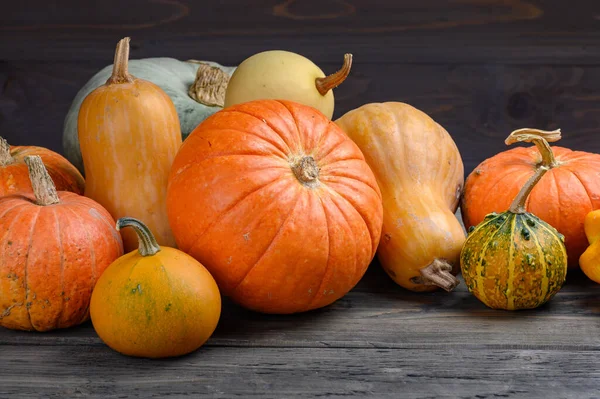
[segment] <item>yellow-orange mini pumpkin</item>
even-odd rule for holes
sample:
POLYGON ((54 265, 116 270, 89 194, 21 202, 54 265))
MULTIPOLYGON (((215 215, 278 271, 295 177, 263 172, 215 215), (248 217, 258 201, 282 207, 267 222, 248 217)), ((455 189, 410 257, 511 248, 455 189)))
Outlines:
POLYGON ((139 239, 139 249, 122 256, 110 265, 98 281, 92 295, 90 312, 93 325, 100 338, 111 348, 123 354, 133 356, 154 358, 178 356, 194 351, 206 342, 217 326, 221 309, 221 297, 215 281, 206 269, 190 256, 176 249, 158 245, 150 230, 138 220, 133 218, 122 218, 117 221, 117 230, 129 226, 133 228, 139 239))
POLYGON ((196 258, 210 270, 223 292, 245 307, 269 313, 293 313, 326 306, 345 295, 362 277, 373 257, 379 241, 382 218, 381 195, 375 179, 360 150, 334 123, 314 108, 289 101, 258 100, 226 108, 202 122, 185 141, 175 159, 170 177, 167 200, 169 219, 179 247, 196 258))

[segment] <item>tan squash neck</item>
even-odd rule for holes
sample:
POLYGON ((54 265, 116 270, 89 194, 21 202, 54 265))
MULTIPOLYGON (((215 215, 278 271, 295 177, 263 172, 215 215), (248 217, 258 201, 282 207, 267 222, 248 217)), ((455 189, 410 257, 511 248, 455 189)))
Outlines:
POLYGON ((325 77, 316 79, 315 84, 318 91, 322 96, 326 95, 329 91, 335 88, 341 84, 348 76, 350 72, 352 64, 352 54, 348 53, 344 55, 344 61, 341 69, 334 73, 325 77))
POLYGON ((532 175, 521 189, 510 206, 509 211, 513 213, 525 213, 526 209, 525 205, 528 197, 535 186, 541 179, 546 172, 559 165, 548 142, 557 142, 561 137, 561 133, 560 129, 552 131, 548 131, 526 128, 513 131, 504 142, 508 145, 520 142, 534 142, 542 157, 542 162, 538 165, 534 174, 532 175))
POLYGON ((114 60, 113 69, 112 74, 106 82, 108 85, 115 84, 131 83, 136 79, 128 71, 128 64, 130 47, 129 45, 130 41, 130 37, 125 37, 118 42, 115 53, 114 60))

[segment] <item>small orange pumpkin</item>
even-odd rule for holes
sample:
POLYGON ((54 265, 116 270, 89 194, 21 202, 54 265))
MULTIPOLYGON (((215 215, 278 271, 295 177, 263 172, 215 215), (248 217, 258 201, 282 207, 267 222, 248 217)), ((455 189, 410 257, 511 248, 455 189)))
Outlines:
POLYGON ((139 237, 139 248, 119 258, 108 267, 96 284, 92 296, 90 310, 93 325, 100 338, 112 349, 129 356, 156 358, 179 356, 192 352, 205 343, 216 328, 221 313, 221 298, 216 282, 207 270, 192 257, 174 248, 159 246, 150 230, 140 220, 125 217, 117 220, 117 230, 130 226, 139 237))
POLYGON ((31 155, 39 155, 45 166, 58 191, 70 191, 83 196, 85 186, 84 179, 80 172, 69 161, 59 154, 43 147, 31 146, 10 146, 4 138, 0 138, 0 197, 3 196, 16 193, 33 193, 27 166, 24 161, 25 157, 31 155))
POLYGON ((564 235, 570 267, 578 267, 578 259, 589 245, 584 230, 584 221, 587 213, 600 208, 600 180, 597 175, 600 170, 600 155, 572 150, 557 146, 551 147, 552 152, 547 150, 548 142, 554 142, 560 139, 560 129, 551 134, 547 134, 535 141, 535 147, 517 148, 502 152, 486 160, 478 166, 474 170, 467 178, 461 208, 464 224, 467 228, 477 225, 483 221, 487 214, 504 212, 509 208, 513 199, 536 170, 547 165, 550 169, 535 186, 526 203, 526 211, 534 214, 564 235))
POLYGON ((377 249, 382 227, 382 197, 373 173, 360 150, 339 127, 314 108, 289 101, 256 100, 223 109, 200 124, 185 141, 175 159, 169 180, 167 203, 168 216, 179 248, 196 258, 212 273, 223 293, 247 308, 268 313, 294 313, 326 306, 345 295, 363 276, 377 249))
POLYGON ((0 198, 0 229, 3 233, 0 243, 0 326, 13 329, 45 331, 53 329, 71 327, 89 319, 89 304, 94 284, 106 267, 123 253, 122 241, 114 226, 114 221, 107 211, 91 199, 69 192, 57 192, 39 156, 28 156, 24 159, 28 167, 34 194, 11 195, 0 198))

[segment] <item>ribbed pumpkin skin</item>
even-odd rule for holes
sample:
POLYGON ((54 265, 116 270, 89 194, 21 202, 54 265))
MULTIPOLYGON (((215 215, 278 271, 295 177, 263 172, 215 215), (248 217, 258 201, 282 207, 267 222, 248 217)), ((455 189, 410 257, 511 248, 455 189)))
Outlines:
POLYGON ((107 211, 89 198, 67 192, 59 192, 60 204, 44 206, 36 205, 33 195, 16 195, 0 198, 0 230, 4 232, 0 241, 0 325, 12 329, 44 331, 74 326, 87 320, 89 316, 89 303, 94 284, 106 267, 123 253, 121 237, 114 227, 114 221, 107 211))
POLYGON ((358 147, 333 123, 313 108, 287 101, 258 100, 226 108, 210 117, 197 127, 183 144, 174 162, 170 177, 167 201, 170 222, 179 247, 200 261, 214 276, 222 292, 245 307, 267 313, 295 313, 325 306, 344 296, 362 277, 374 255, 379 241, 382 219, 382 200, 375 178, 358 147), (301 183, 292 170, 290 163, 296 157, 312 156, 320 168, 318 181, 312 187, 301 183))
POLYGON ((461 264, 462 274, 469 291, 490 308, 511 310, 535 308, 551 299, 560 289, 565 281, 567 270, 567 256, 561 235, 551 226, 534 215, 526 213, 520 214, 507 212, 499 214, 491 214, 469 234, 461 253, 461 264))
MULTIPOLYGON (((557 229, 565 238, 570 267, 578 267, 578 259, 588 246, 584 228, 584 221, 587 214, 593 210, 600 209, 600 180, 598 174, 600 170, 600 155, 571 150, 563 147, 551 146, 559 166, 550 169, 536 185, 527 200, 526 209, 557 229)), ((503 212, 509 208, 511 202, 525 182, 533 175, 536 167, 541 161, 541 156, 538 150, 534 147, 510 149, 484 161, 467 178, 461 208, 464 224, 467 228, 479 224, 490 212, 503 212)))
POLYGON ((173 248, 162 247, 161 251, 151 256, 141 256, 137 250, 129 253, 115 261, 103 274, 94 289, 91 301, 91 316, 94 328, 102 340, 113 349, 126 355, 155 358, 177 356, 191 352, 201 346, 210 336, 217 326, 221 309, 221 299, 217 285, 208 271, 193 258, 173 248))
MULTIPOLYGON (((177 113, 170 98, 155 84, 138 78, 132 83, 109 84, 98 88, 84 99, 78 118, 78 131, 86 178, 85 194, 105 207, 115 219, 128 216, 143 220, 153 233, 160 245, 174 246, 175 242, 168 223, 165 201, 169 170, 178 149, 182 142, 177 113)), ((137 236, 129 229, 122 232, 125 252, 137 249, 137 236)))
POLYGON ((384 214, 382 237, 377 253, 378 259, 384 269, 397 284, 414 291, 432 291, 439 288, 435 285, 415 284, 412 279, 420 277, 420 269, 424 268, 437 258, 449 262, 453 267, 453 274, 458 274, 460 252, 465 239, 465 233, 454 213, 457 208, 464 181, 463 163, 459 151, 447 131, 423 112, 405 103, 388 102, 367 104, 345 114, 335 122, 341 127, 363 152, 368 163, 374 172, 382 193, 384 214))
POLYGON ((0 196, 19 193, 33 193, 27 167, 24 161, 25 156, 32 155, 39 155, 43 162, 58 191, 68 191, 83 195, 85 187, 84 179, 80 172, 69 161, 59 154, 43 147, 31 146, 11 146, 10 153, 13 159, 13 162, 4 166, 0 166, 0 196))

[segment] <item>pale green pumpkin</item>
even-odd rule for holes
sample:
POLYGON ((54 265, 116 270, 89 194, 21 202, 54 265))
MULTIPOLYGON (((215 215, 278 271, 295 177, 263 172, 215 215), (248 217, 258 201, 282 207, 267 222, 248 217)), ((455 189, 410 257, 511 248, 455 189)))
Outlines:
MULTIPOLYGON (((196 84, 196 90, 206 90, 202 86, 213 86, 206 91, 212 90, 216 84, 226 84, 226 82, 219 82, 220 78, 209 72, 202 82, 196 82, 197 73, 200 66, 204 64, 219 68, 227 78, 233 73, 236 67, 226 67, 210 61, 181 61, 176 59, 164 58, 149 58, 129 61, 128 69, 131 74, 137 78, 149 81, 157 85, 166 92, 173 102, 177 111, 180 122, 183 140, 201 122, 209 116, 222 109, 222 99, 215 101, 214 96, 209 95, 201 99, 204 103, 199 102, 190 95, 190 87, 196 84)), ((79 144, 77 128, 77 120, 80 107, 86 96, 100 86, 104 85, 111 74, 113 68, 112 64, 107 66, 94 75, 80 90, 75 97, 65 119, 63 135, 63 146, 66 158, 72 163, 83 173, 84 169, 79 144)))

